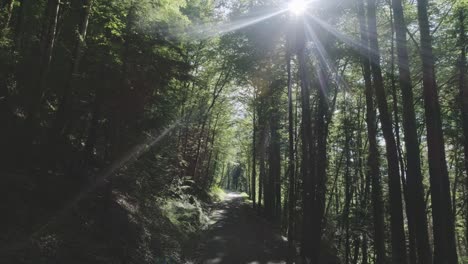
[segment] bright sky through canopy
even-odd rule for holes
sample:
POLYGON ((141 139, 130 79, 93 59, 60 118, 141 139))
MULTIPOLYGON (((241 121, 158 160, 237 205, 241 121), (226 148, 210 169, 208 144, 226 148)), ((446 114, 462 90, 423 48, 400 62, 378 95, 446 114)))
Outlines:
POLYGON ((308 4, 306 0, 292 0, 292 1, 288 3, 288 10, 294 14, 296 15, 300 15, 304 13, 307 7, 307 3, 308 4))

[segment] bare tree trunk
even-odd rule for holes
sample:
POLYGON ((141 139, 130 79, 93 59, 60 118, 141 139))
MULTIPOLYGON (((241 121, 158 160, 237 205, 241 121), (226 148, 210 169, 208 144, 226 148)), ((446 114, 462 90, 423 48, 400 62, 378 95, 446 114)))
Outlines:
POLYGON ((252 135, 252 163, 251 192, 251 198, 253 203, 253 207, 255 210, 256 206, 256 154, 257 156, 256 149, 256 136, 257 132, 256 117, 256 108, 255 110, 256 104, 256 90, 254 87, 253 98, 253 117, 252 126, 253 130, 252 135))
MULTIPOLYGON (((361 57, 363 69, 363 73, 365 82, 366 108, 366 118, 369 146, 369 151, 367 163, 368 167, 367 173, 372 183, 372 199, 373 215, 374 237, 374 248, 376 256, 376 263, 384 263, 386 258, 385 247, 384 220, 384 215, 382 196, 382 191, 380 171, 379 152, 376 137, 376 116, 374 108, 372 83, 371 82, 371 76, 369 56, 369 50, 362 50, 363 54, 361 57)), ((361 40, 365 48, 368 47, 368 32, 366 22, 364 4, 362 0, 358 0, 358 15, 359 19, 361 40)))
POLYGON ((44 17, 44 21, 43 30, 40 43, 40 65, 38 86, 33 91, 28 111, 27 124, 30 129, 29 133, 33 133, 38 118, 40 113, 40 106, 47 83, 47 76, 49 72, 56 38, 56 33, 61 0, 48 0, 44 17))
POLYGON ((395 139, 393 132, 391 116, 389 112, 386 97, 381 70, 379 48, 377 36, 376 9, 376 0, 368 0, 367 14, 368 22, 369 40, 371 69, 378 106, 383 135, 386 143, 386 148, 389 182, 390 208, 390 215, 392 250, 392 263, 399 264, 407 263, 406 243, 404 230, 403 215, 403 210, 400 179, 399 172, 398 157, 395 139))
POLYGON ((351 165, 351 157, 350 148, 351 134, 349 130, 350 128, 348 115, 345 113, 349 112, 345 108, 344 126, 345 142, 344 151, 346 158, 345 172, 344 176, 345 188, 344 186, 345 192, 344 205, 343 212, 342 216, 345 240, 345 264, 349 264, 350 262, 351 246, 350 241, 351 237, 350 232, 350 225, 349 220, 351 201, 352 198, 351 183, 352 182, 350 169, 351 165))
POLYGON ((260 143, 259 148, 259 163, 260 161, 259 170, 259 193, 258 208, 259 212, 265 212, 268 207, 268 192, 267 185, 265 160, 267 141, 267 121, 265 118, 265 113, 266 107, 265 102, 265 98, 261 96, 260 105, 258 111, 259 133, 260 131, 259 139, 260 143), (262 209, 262 200, 263 201, 263 211, 262 209))
POLYGON ((81 167, 79 173, 84 172, 89 168, 94 156, 94 151, 97 141, 98 136, 99 120, 101 117, 101 110, 103 98, 101 92, 96 93, 95 101, 93 106, 91 123, 89 127, 85 145, 83 151, 82 162, 81 167))
POLYGON ((208 116, 204 116, 206 117, 203 117, 202 125, 198 136, 196 153, 194 163, 194 167, 192 173, 193 178, 194 180, 196 179, 198 175, 197 174, 198 165, 200 161, 201 147, 202 143, 203 135, 205 131, 206 124, 208 120, 208 116))
POLYGON ((294 126, 292 85, 291 62, 291 56, 289 43, 288 41, 287 52, 287 64, 288 86, 288 153, 288 175, 289 179, 288 200, 288 253, 288 263, 293 263, 295 258, 296 252, 295 246, 294 242, 295 238, 294 234, 295 230, 295 209, 296 203, 295 184, 295 167, 294 132, 294 126))
POLYGON ((394 24, 396 35, 396 40, 398 59, 399 81, 402 93, 403 107, 403 115, 404 137, 406 150, 407 168, 407 178, 406 176, 407 190, 406 195, 408 198, 408 216, 410 237, 414 232, 419 263, 432 264, 432 254, 429 242, 426 213, 425 210, 424 193, 425 193, 422 181, 420 154, 418 139, 411 78, 406 36, 406 27, 401 0, 392 0, 392 7, 394 15, 394 24))
POLYGON ((15 25, 14 26, 14 40, 15 46, 14 44, 14 49, 19 50, 21 49, 22 40, 23 28, 24 15, 25 9, 25 5, 27 1, 28 0, 18 0, 19 4, 18 11, 18 17, 15 25))
POLYGON ((435 73, 434 57, 432 51, 432 41, 431 37, 427 11, 428 0, 420 0, 417 2, 418 12, 418 18, 420 29, 420 48, 423 71, 423 94, 425 105, 425 113, 427 134, 428 152, 429 167, 431 190, 434 243, 434 263, 440 264, 451 263, 458 263, 457 251, 456 251, 454 223, 452 217, 452 209, 450 199, 450 186, 445 155, 444 136, 443 138, 441 115, 435 73))
POLYGON ((65 126, 69 117, 70 109, 72 104, 71 100, 73 93, 73 86, 75 81, 79 74, 79 69, 87 34, 88 24, 92 8, 93 0, 85 0, 81 7, 82 10, 81 19, 79 23, 79 30, 76 39, 75 47, 74 52, 72 56, 72 64, 70 76, 64 88, 62 96, 58 109, 56 113, 55 118, 50 135, 50 139, 53 146, 54 145, 53 141, 54 141, 59 137, 63 136, 65 126))
MULTIPOLYGON (((461 8, 458 10, 459 26, 459 42, 460 50, 459 67, 458 65, 459 73, 459 81, 460 103, 462 120, 463 136, 464 157, 465 175, 466 179, 465 188, 468 193, 468 86, 466 83, 467 70, 466 63, 466 35, 465 24, 466 9, 461 8)), ((468 246, 468 203, 466 203, 465 214, 465 238, 468 246)))
POLYGON ((327 148, 328 126, 329 122, 324 121, 329 117, 332 118, 329 112, 328 92, 330 88, 326 71, 326 66, 324 62, 319 59, 317 72, 318 78, 317 83, 318 105, 316 121, 316 154, 315 175, 316 179, 314 205, 312 228, 313 228, 312 238, 314 251, 312 257, 312 263, 318 263, 321 251, 322 235, 324 224, 325 203, 327 172, 327 148))
POLYGON ((311 258, 312 249, 312 228, 310 225, 312 218, 311 214, 314 198, 315 197, 312 179, 312 173, 311 168, 313 168, 312 159, 311 159, 313 148, 311 148, 312 138, 312 133, 310 107, 310 94, 309 90, 310 84, 306 60, 305 35, 305 21, 301 21, 301 26, 297 42, 298 43, 297 52, 300 82, 301 88, 302 112, 302 129, 301 133, 302 139, 302 167, 303 189, 303 218, 302 222, 303 226, 302 232, 301 253, 302 258, 311 258))

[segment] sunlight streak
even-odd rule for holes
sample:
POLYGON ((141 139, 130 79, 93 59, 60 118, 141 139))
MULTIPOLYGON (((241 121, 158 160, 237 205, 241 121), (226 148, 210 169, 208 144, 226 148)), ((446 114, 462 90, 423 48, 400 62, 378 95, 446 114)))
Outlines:
POLYGON ((362 54, 367 52, 371 54, 376 52, 372 50, 366 45, 363 44, 360 40, 360 39, 357 40, 339 31, 334 27, 326 22, 314 16, 310 16, 311 20, 312 19, 319 24, 319 25, 332 34, 340 40, 351 47, 357 51, 362 55, 368 56, 367 55, 369 54, 362 54))
POLYGON ((181 118, 160 132, 159 135, 154 136, 152 135, 148 135, 148 139, 133 148, 110 165, 100 173, 92 183, 78 194, 59 211, 52 216, 47 222, 40 226, 31 234, 30 234, 28 239, 4 249, 0 253, 18 250, 32 240, 36 238, 40 235, 52 225, 57 223, 60 219, 74 208, 85 198, 108 180, 116 172, 121 168, 130 164, 135 161, 158 143, 174 129, 180 125, 181 118))
POLYGON ((263 21, 286 12, 289 9, 285 8, 280 9, 276 9, 267 11, 256 15, 254 14, 249 14, 249 17, 240 18, 229 21, 223 23, 215 24, 210 23, 196 26, 190 29, 188 33, 189 36, 196 39, 205 39, 235 31, 255 24, 263 21))
POLYGON ((331 60, 324 47, 322 43, 318 37, 315 32, 309 24, 306 24, 307 36, 310 36, 311 41, 314 43, 316 52, 315 51, 315 55, 320 63, 319 67, 314 67, 316 71, 316 75, 318 76, 320 88, 323 95, 327 96, 329 91, 326 90, 329 85, 328 84, 327 77, 324 76, 323 68, 333 76, 332 80, 339 86, 344 87, 345 90, 347 90, 349 86, 341 75, 336 68, 332 65, 331 60))

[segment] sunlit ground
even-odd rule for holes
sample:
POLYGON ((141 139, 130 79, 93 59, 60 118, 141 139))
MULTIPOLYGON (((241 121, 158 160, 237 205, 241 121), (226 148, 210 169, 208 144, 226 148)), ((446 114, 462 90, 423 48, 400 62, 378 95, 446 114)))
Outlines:
POLYGON ((234 192, 230 192, 226 194, 226 198, 224 199, 229 200, 230 200, 238 198, 245 198, 246 196, 246 194, 244 193, 234 192))

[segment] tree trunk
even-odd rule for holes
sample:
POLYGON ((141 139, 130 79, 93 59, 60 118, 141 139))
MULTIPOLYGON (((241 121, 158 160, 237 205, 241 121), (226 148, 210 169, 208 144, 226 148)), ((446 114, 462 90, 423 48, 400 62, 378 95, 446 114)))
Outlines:
POLYGON ((317 74, 318 79, 317 83, 318 105, 316 123, 316 138, 317 142, 316 147, 316 162, 315 167, 316 171, 315 176, 315 192, 313 218, 312 226, 313 230, 312 236, 314 249, 312 257, 312 263, 318 263, 320 257, 322 234, 324 223, 323 224, 325 209, 326 181, 327 179, 327 147, 328 125, 325 121, 329 114, 328 103, 328 92, 330 88, 328 84, 328 77, 326 71, 326 65, 319 58, 317 74))
MULTIPOLYGON (((466 78, 467 73, 466 60, 466 39, 465 24, 466 9, 461 8, 458 10, 459 24, 459 42, 460 50, 459 67, 458 65, 459 73, 459 82, 460 102, 462 122, 463 134, 464 160, 466 183, 466 191, 468 194, 468 86, 466 83, 467 79, 466 78)), ((468 247, 468 203, 466 203, 465 214, 465 238, 468 247)))
POLYGON ((266 174, 265 160, 267 140, 267 120, 265 120, 265 108, 266 108, 264 99, 266 98, 261 97, 260 105, 258 110, 259 124, 259 133, 260 131, 259 139, 260 143, 259 148, 259 164, 260 162, 259 169, 259 195, 258 206, 259 212, 263 212, 261 206, 263 200, 264 209, 267 210, 268 204, 267 206, 268 200, 268 190, 266 184, 267 183, 266 174))
POLYGON ((288 41, 287 52, 287 58, 288 92, 288 160, 288 176, 289 180, 288 199, 288 253, 288 263, 293 263, 295 258, 296 251, 294 242, 295 236, 294 237, 295 219, 295 209, 296 205, 295 186, 295 163, 294 140, 294 126, 292 85, 291 62, 291 56, 289 43, 288 41))
POLYGON ((394 15, 394 23, 396 38, 399 78, 399 82, 402 93, 403 109, 403 120, 405 147, 406 147, 407 171, 406 178, 409 213, 408 217, 410 233, 414 232, 416 239, 416 245, 419 263, 429 264, 432 263, 432 254, 429 242, 426 213, 425 209, 423 180, 421 170, 420 152, 418 140, 413 95, 406 36, 406 25, 401 0, 392 0, 392 7, 394 15))
POLYGON ((350 208, 352 196, 351 185, 352 179, 350 174, 351 161, 350 144, 351 138, 351 134, 349 130, 350 129, 349 120, 347 113, 348 113, 348 109, 345 109, 344 126, 345 141, 345 145, 343 150, 345 154, 346 158, 345 172, 344 176, 345 192, 343 213, 342 215, 345 240, 345 264, 350 264, 350 253, 351 247, 350 242, 351 244, 350 237, 351 239, 350 230, 350 225, 349 221, 350 217, 350 208))
POLYGON ((313 201, 315 196, 313 188, 312 175, 311 169, 313 166, 311 157, 312 155, 311 151, 312 131, 311 123, 309 89, 310 85, 308 68, 306 63, 305 32, 305 21, 301 21, 297 42, 298 44, 297 51, 299 74, 301 89, 302 113, 302 130, 301 134, 302 138, 302 166, 303 188, 303 227, 302 231, 301 252, 302 258, 310 258, 312 251, 312 227, 310 226, 313 201))
POLYGON ((40 113, 40 107, 47 83, 47 76, 49 72, 56 38, 56 33, 61 0, 48 0, 45 12, 43 30, 40 43, 40 58, 39 60, 40 66, 38 82, 38 87, 34 88, 32 93, 28 111, 27 123, 29 131, 26 133, 30 133, 30 138, 28 138, 26 143, 31 143, 34 136, 35 129, 40 113))
POLYGON ((396 264, 402 264, 407 262, 406 245, 403 218, 403 212, 400 181, 397 149, 392 127, 392 122, 390 113, 389 113, 380 65, 380 58, 377 34, 376 11, 376 0, 368 0, 367 15, 368 20, 369 42, 370 52, 371 71, 374 83, 374 87, 378 105, 383 134, 386 144, 386 148, 389 182, 390 208, 390 215, 392 250, 392 262, 396 264))
POLYGON ((26 5, 27 0, 19 0, 18 15, 16 23, 14 26, 14 44, 15 42, 14 49, 17 50, 21 50, 22 42, 23 26, 25 7, 25 3, 26 5))
POLYGON ((53 148, 54 142, 57 138, 64 136, 64 129, 69 118, 70 110, 72 103, 71 101, 73 93, 73 86, 75 81, 79 74, 79 69, 84 47, 87 34, 88 24, 92 8, 93 0, 85 0, 83 4, 81 4, 81 18, 79 24, 79 31, 76 37, 76 42, 74 52, 72 56, 71 72, 66 85, 65 85, 60 103, 58 109, 56 113, 54 122, 50 134, 50 138, 52 145, 51 147, 53 148))
MULTIPOLYGON (((281 212, 281 146, 279 130, 280 128, 280 122, 281 117, 276 106, 280 104, 281 86, 281 81, 275 80, 270 85, 268 96, 267 105, 269 118, 268 121, 270 134, 269 141, 269 163, 268 196, 269 201, 268 201, 269 208, 267 212, 270 218, 275 221, 280 220, 281 212)), ((268 203, 265 199, 265 208, 268 203)))
POLYGON ((252 163, 251 192, 251 198, 253 203, 253 207, 255 210, 256 206, 256 134, 257 130, 256 119, 256 108, 255 110, 256 102, 256 90, 254 87, 253 108, 253 117, 252 126, 253 130, 252 135, 252 163))
POLYGON ((429 167, 431 190, 434 243, 434 263, 440 264, 449 263, 458 263, 455 241, 454 226, 452 215, 452 209, 450 201, 450 187, 446 162, 444 141, 442 129, 442 123, 440 113, 440 107, 435 76, 435 70, 434 59, 432 51, 432 41, 431 37, 427 11, 427 0, 420 0, 417 2, 418 14, 418 18, 420 29, 420 49, 423 73, 423 94, 425 106, 425 113, 427 134, 428 152, 429 167))
MULTIPOLYGON (((378 147, 376 137, 377 133, 376 128, 376 114, 374 108, 372 83, 371 82, 371 76, 369 56, 369 50, 364 50, 363 48, 361 57, 365 84, 366 106, 366 118, 369 146, 369 150, 367 162, 368 166, 367 173, 368 174, 372 184, 372 199, 373 215, 374 237, 374 248, 376 256, 376 263, 384 263, 386 258, 385 249, 384 218, 382 195, 382 188, 381 183, 379 155, 378 147)), ((365 12, 363 0, 358 0, 358 15, 359 19, 361 40, 365 48, 368 47, 368 33, 365 18, 365 12)))
POLYGON ((97 134, 99 126, 99 121, 101 113, 102 96, 100 94, 96 94, 96 96, 93 108, 92 117, 85 145, 83 151, 83 163, 80 169, 81 171, 77 174, 81 174, 81 172, 84 172, 89 168, 94 156, 94 149, 97 142, 97 134))

